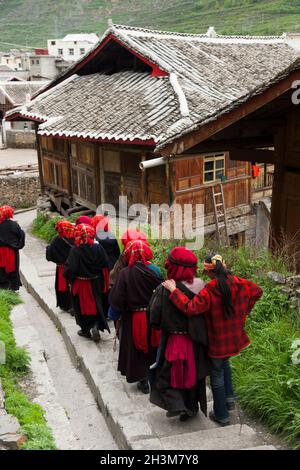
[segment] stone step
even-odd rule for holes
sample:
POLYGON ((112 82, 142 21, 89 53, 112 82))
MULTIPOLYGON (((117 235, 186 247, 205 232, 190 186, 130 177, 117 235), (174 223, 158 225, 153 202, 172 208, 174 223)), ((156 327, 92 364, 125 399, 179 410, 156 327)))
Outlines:
POLYGON ((35 395, 34 402, 38 403, 45 411, 45 417, 48 424, 52 431, 58 449, 70 450, 78 448, 77 440, 72 431, 67 415, 59 402, 56 390, 44 356, 44 352, 39 335, 36 330, 31 324, 27 312, 21 303, 12 309, 11 318, 17 345, 26 349, 30 356, 32 377, 35 389, 35 395))
POLYGON ((265 451, 274 450, 278 450, 272 445, 266 445, 262 446, 258 446, 249 448, 240 449, 243 450, 263 450, 261 451, 267 450, 265 451))
MULTIPOLYGON (((232 425, 230 426, 214 428, 190 433, 186 432, 184 435, 184 440, 182 435, 175 435, 171 437, 164 437, 159 439, 160 445, 160 450, 229 450, 236 450, 256 447, 262 444, 261 439, 252 428, 246 425, 232 425)), ((154 448, 157 446, 156 440, 144 440, 136 441, 133 446, 133 450, 138 450, 154 448), (148 447, 152 444, 154 447, 148 447)))

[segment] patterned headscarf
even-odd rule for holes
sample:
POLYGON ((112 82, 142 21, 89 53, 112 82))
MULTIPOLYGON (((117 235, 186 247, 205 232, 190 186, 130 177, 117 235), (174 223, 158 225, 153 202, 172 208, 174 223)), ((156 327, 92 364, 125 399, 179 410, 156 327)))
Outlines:
POLYGON ((217 268, 216 267, 218 260, 226 270, 226 264, 223 258, 220 254, 216 254, 211 257, 211 263, 205 261, 203 265, 203 270, 206 271, 213 271, 217 268))
POLYGON ((109 223, 108 218, 103 215, 99 215, 101 214, 94 216, 91 220, 91 224, 97 232, 97 229, 100 230, 107 232, 108 232, 109 228, 109 223))
POLYGON ((197 271, 197 258, 194 253, 190 250, 184 247, 179 246, 172 249, 165 263, 165 268, 167 269, 167 273, 168 279, 175 279, 173 280, 192 282, 196 275, 197 271))
POLYGON ((135 240, 141 240, 145 242, 147 242, 148 238, 147 235, 143 232, 137 229, 137 230, 129 228, 129 229, 125 231, 123 235, 121 237, 121 241, 124 247, 125 250, 126 248, 128 243, 135 240))
POLYGON ((128 243, 127 243, 126 247, 124 251, 124 255, 128 266, 131 267, 137 262, 140 261, 145 265, 149 264, 153 257, 153 253, 149 245, 146 241, 140 240, 134 240, 128 243))
POLYGON ((13 210, 11 206, 7 205, 4 205, 0 207, 0 223, 4 222, 5 220, 13 218, 14 211, 13 210))
POLYGON ((91 226, 86 224, 80 224, 76 226, 75 231, 75 244, 77 247, 84 244, 93 245, 94 243, 94 239, 96 235, 95 229, 91 226))
POLYGON ((64 238, 73 239, 75 236, 75 229, 74 225, 70 222, 66 220, 59 220, 56 224, 55 228, 60 238, 64 238))
POLYGON ((91 224, 91 218, 89 216, 83 215, 81 216, 79 216, 76 220, 75 224, 76 226, 80 224, 92 225, 91 224))

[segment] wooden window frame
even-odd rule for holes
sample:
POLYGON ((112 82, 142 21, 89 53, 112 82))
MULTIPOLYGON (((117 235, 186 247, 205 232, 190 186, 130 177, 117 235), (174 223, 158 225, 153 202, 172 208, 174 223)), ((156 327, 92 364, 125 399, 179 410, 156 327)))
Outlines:
POLYGON ((222 169, 223 169, 223 173, 225 177, 226 165, 226 157, 225 153, 220 154, 218 153, 219 154, 204 155, 203 158, 203 184, 208 185, 216 182, 220 180, 222 178, 217 178, 216 175, 217 171, 221 170, 220 168, 216 168, 216 162, 222 160, 223 160, 224 164, 222 169), (214 162, 213 163, 213 169, 211 170, 205 170, 205 163, 210 161, 214 162), (208 181, 205 180, 205 175, 209 173, 213 173, 213 179, 208 181))

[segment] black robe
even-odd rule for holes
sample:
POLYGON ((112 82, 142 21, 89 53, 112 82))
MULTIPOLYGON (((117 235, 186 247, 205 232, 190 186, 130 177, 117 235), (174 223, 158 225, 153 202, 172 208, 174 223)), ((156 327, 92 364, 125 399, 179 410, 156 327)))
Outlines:
MULTIPOLYGON (((58 265, 65 265, 70 251, 74 244, 74 239, 67 239, 56 236, 52 241, 50 245, 46 247, 46 258, 48 261, 56 263, 58 265)), ((59 307, 63 310, 68 311, 71 306, 71 300, 70 291, 63 292, 59 292, 58 287, 58 267, 56 268, 55 291, 56 291, 57 307, 59 307)))
POLYGON ((96 325, 100 331, 106 330, 110 332, 109 326, 108 326, 103 306, 103 296, 104 278, 102 270, 108 267, 108 260, 106 254, 103 249, 98 243, 94 243, 92 246, 85 244, 78 247, 73 247, 70 251, 65 267, 64 275, 68 282, 72 284, 76 278, 80 277, 84 278, 91 279, 93 295, 97 306, 97 315, 95 316, 82 315, 81 313, 79 297, 71 293, 72 304, 75 314, 77 324, 81 327, 82 331, 86 333, 96 325))
POLYGON ((113 268, 120 255, 120 249, 117 240, 114 235, 110 232, 101 231, 100 233, 98 230, 97 234, 96 239, 103 248, 107 254, 109 265, 110 272, 113 268))
POLYGON ((23 248, 25 244, 25 232, 22 230, 17 222, 12 220, 6 220, 0 224, 0 246, 5 247, 9 247, 13 249, 15 253, 15 271, 11 273, 6 273, 4 268, 0 268, 0 289, 8 289, 16 291, 20 289, 21 284, 19 272, 19 250, 23 248))
MULTIPOLYGON (((210 375, 211 367, 211 363, 208 354, 208 347, 207 330, 204 318, 200 315, 192 318, 188 318, 183 315, 169 299, 169 292, 163 286, 159 286, 153 296, 149 306, 150 324, 154 327, 162 329, 162 338, 156 366, 151 373, 151 388, 150 401, 157 406, 168 411, 185 411, 189 416, 193 416, 199 411, 199 402, 202 411, 206 416, 207 412, 206 385, 205 377, 210 375), (168 338, 171 332, 180 332, 187 333, 192 340, 197 374, 196 384, 193 388, 181 390, 172 388, 170 384, 171 380, 171 370, 172 364, 165 359, 165 352, 168 338)), ((180 282, 177 282, 177 287, 181 290, 191 299, 196 295, 190 291, 187 287, 180 282)))
MULTIPOLYGON (((164 280, 148 267, 139 262, 132 267, 126 267, 121 270, 109 296, 109 302, 113 309, 122 313, 121 321, 120 342, 118 368, 122 375, 126 376, 127 382, 132 383, 148 378, 149 368, 156 355, 156 351, 149 349, 148 355, 142 351, 135 348, 132 336, 132 312, 142 308, 146 308, 156 287, 164 280)), ((150 328, 148 328, 148 333, 150 336, 150 328)), ((150 341, 148 337, 148 345, 150 341)))

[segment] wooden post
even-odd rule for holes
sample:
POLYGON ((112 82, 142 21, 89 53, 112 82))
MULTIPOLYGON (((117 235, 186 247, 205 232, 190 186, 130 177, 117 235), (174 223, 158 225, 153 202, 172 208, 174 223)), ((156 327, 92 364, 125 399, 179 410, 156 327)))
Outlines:
POLYGON ((104 160, 103 149, 101 146, 99 149, 99 170, 100 190, 100 196, 101 204, 104 204, 105 202, 105 184, 104 165, 104 160))
POLYGON ((71 146, 71 142, 69 141, 67 141, 67 159, 68 177, 68 190, 69 194, 70 204, 72 207, 73 195, 72 176, 71 169, 71 157, 72 153, 71 146))
POLYGON ((40 181, 41 193, 44 194, 45 190, 43 174, 42 155, 42 150, 40 140, 38 134, 38 125, 36 122, 35 126, 35 130, 37 147, 38 164, 40 181))
MULTIPOLYGON (((147 170, 141 170, 141 182, 142 196, 142 200, 144 204, 148 206, 148 197, 147 178, 147 170)), ((146 159, 146 153, 143 149, 141 156, 141 161, 145 161, 146 159)))

